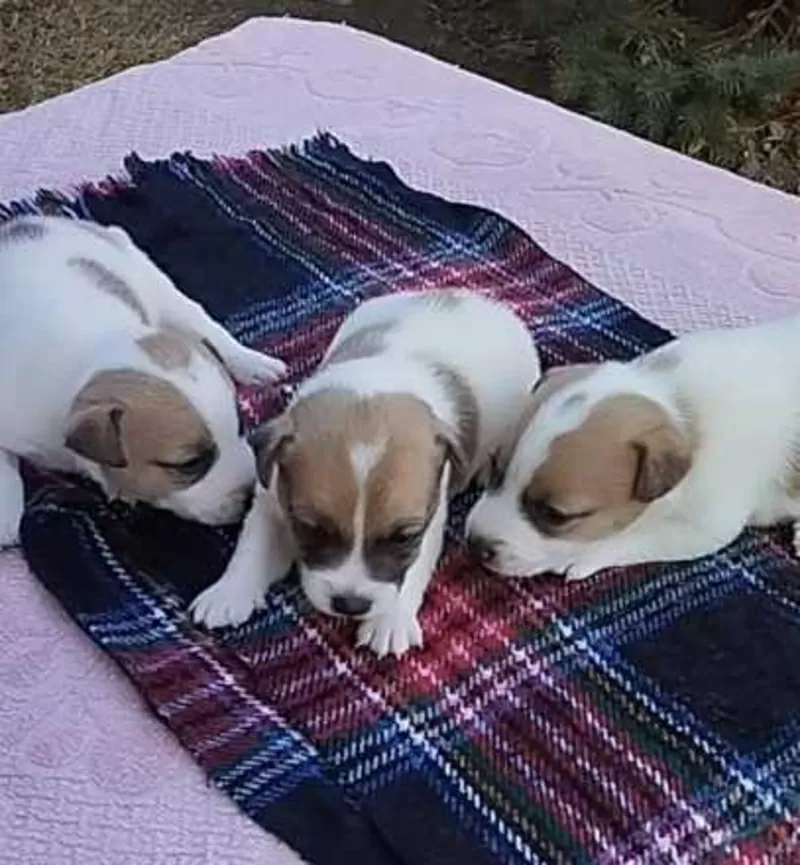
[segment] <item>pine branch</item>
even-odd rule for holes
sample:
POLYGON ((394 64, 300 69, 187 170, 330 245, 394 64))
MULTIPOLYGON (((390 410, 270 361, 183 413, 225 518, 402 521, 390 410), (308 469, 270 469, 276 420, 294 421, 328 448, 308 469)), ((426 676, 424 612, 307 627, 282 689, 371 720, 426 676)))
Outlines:
POLYGON ((567 0, 571 16, 563 31, 548 35, 554 69, 554 95, 561 101, 602 120, 718 164, 745 170, 770 182, 779 181, 800 186, 800 157, 792 164, 793 155, 800 156, 800 117, 786 111, 786 105, 800 106, 800 52, 761 39, 746 45, 729 34, 725 39, 676 12, 678 0, 601 0, 603 12, 589 0, 567 0), (798 182, 787 180, 793 170, 798 182))

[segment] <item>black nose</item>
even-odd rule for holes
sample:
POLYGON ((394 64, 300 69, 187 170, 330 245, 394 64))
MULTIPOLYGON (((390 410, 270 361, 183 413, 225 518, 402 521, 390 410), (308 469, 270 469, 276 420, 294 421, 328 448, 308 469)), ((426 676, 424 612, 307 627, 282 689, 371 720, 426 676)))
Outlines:
POLYGON ((371 606, 371 601, 365 598, 355 595, 334 595, 331 600, 332 609, 338 614, 346 616, 358 616, 366 614, 369 610, 371 606))
POLYGON ((467 548, 471 556, 482 564, 487 565, 493 561, 497 552, 495 544, 490 540, 479 535, 470 535, 467 539, 467 548))

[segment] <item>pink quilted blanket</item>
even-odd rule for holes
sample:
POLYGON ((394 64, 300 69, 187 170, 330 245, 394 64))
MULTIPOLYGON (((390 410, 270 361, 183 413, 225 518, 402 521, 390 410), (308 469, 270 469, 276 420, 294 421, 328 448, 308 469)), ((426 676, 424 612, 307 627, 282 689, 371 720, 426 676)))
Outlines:
MULTIPOLYGON (((150 158, 177 149, 234 153, 300 139, 320 128, 330 129, 363 152, 390 161, 410 183, 453 198, 483 204, 514 219, 551 253, 658 322, 678 331, 780 314, 796 308, 800 285, 800 202, 691 161, 387 43, 341 27, 282 20, 257 20, 157 66, 140 68, 27 111, 0 118, 0 199, 29 194, 37 186, 63 187, 90 174, 114 170, 131 148, 150 158)), ((0 755, 0 863, 110 865, 297 863, 296 857, 237 814, 226 800, 206 786, 190 761, 137 703, 132 689, 59 611, 12 550, 0 558, 0 755)))

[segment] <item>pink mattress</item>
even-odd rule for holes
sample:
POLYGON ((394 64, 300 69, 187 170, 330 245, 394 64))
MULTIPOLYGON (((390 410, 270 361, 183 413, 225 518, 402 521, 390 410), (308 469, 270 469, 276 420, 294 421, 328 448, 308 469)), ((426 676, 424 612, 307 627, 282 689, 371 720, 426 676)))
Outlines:
MULTIPOLYGON (((22 112, 0 117, 0 199, 26 195, 39 186, 65 187, 84 178, 117 171, 125 154, 134 148, 144 157, 162 156, 174 149, 232 153, 299 140, 323 127, 334 132, 359 153, 389 160, 408 183, 453 198, 479 203, 510 216, 550 251, 599 286, 676 331, 769 317, 796 310, 800 296, 800 200, 750 183, 473 76, 377 38, 342 27, 280 19, 258 19, 161 64, 139 68, 22 112)), ((0 554, 0 863, 19 865, 205 865, 296 865, 299 859, 240 815, 227 800, 206 785, 198 769, 148 713, 123 677, 73 626, 29 574, 17 552, 0 554)))

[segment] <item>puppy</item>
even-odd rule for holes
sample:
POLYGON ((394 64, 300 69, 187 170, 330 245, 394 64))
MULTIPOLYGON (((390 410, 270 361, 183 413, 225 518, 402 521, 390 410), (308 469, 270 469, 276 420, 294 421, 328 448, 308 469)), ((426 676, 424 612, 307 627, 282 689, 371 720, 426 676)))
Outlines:
POLYGON ((302 385, 287 412, 255 433, 254 442, 259 477, 263 486, 245 523, 237 550, 225 575, 194 602, 194 618, 211 626, 241 622, 261 603, 267 585, 283 576, 296 558, 304 591, 314 606, 323 613, 357 619, 359 641, 380 655, 399 654, 423 643, 417 614, 442 548, 449 496, 465 488, 498 443, 539 374, 538 356, 525 326, 508 308, 465 290, 397 295, 366 301, 342 325, 315 375, 302 385))
POLYGON ((240 345, 197 304, 185 297, 120 228, 107 228, 88 222, 58 218, 25 216, 0 224, 0 269, 3 298, 0 320, 4 362, 0 368, 0 399, 5 407, 0 420, 0 543, 16 543, 24 495, 17 462, 21 456, 48 468, 84 473, 99 483, 109 496, 145 502, 206 523, 234 522, 246 508, 254 478, 252 456, 239 421, 233 381, 262 384, 283 373, 283 363, 240 345))
MULTIPOLYGON (((545 374, 508 442, 495 457, 490 486, 468 517, 467 540, 476 556, 490 569, 507 576, 528 576, 547 571, 564 572, 568 579, 583 579, 603 569, 653 561, 669 562, 704 556, 725 547, 748 525, 766 525, 800 518, 800 316, 752 327, 691 334, 631 363, 608 363, 555 369, 545 374)), ((800 551, 800 531, 795 521, 795 547, 800 551)))

